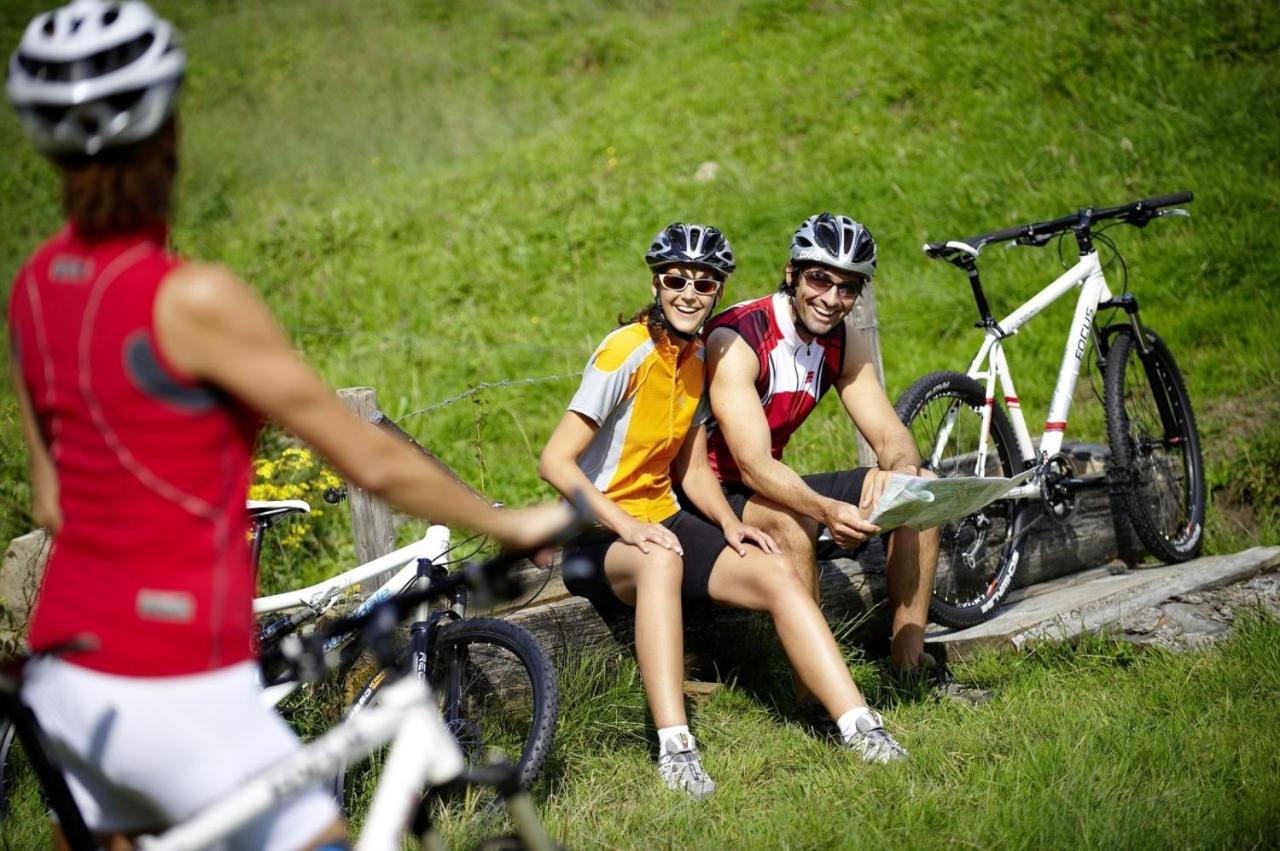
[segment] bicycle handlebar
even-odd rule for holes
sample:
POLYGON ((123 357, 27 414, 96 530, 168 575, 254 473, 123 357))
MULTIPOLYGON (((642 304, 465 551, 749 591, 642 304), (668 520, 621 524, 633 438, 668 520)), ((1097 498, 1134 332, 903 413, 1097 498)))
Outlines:
MULTIPOLYGON (((1190 190, 1132 201, 1126 204, 1103 208, 1085 208, 1071 214, 1051 220, 1031 223, 984 233, 957 241, 973 249, 974 254, 987 244, 1014 240, 1023 245, 1042 245, 1055 235, 1102 219, 1126 219, 1131 224, 1143 226, 1163 208, 1190 202, 1194 196, 1190 190)), ((925 244, 922 251, 931 258, 953 261, 962 255, 975 256, 954 247, 947 242, 925 244)))

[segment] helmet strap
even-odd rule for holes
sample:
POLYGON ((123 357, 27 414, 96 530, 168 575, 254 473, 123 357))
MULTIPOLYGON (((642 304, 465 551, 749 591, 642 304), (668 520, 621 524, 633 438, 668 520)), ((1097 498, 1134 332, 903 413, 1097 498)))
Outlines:
POLYGON ((683 332, 675 328, 667 317, 660 300, 660 294, 655 293, 651 317, 658 322, 665 331, 678 338, 687 342, 695 340, 699 335, 718 305, 723 288, 723 283, 720 292, 716 295, 702 320, 692 333, 683 332))
POLYGON ((694 340, 701 328, 701 324, 694 332, 690 333, 683 332, 675 328, 667 317, 660 300, 660 295, 655 294, 653 308, 650 316, 656 321, 665 332, 687 342, 694 340))

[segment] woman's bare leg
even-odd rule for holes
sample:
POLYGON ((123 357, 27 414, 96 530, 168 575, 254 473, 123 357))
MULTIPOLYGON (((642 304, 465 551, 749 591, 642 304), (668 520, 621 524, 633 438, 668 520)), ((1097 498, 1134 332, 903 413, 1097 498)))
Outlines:
POLYGON ((636 654, 654 724, 659 729, 687 724, 683 693, 684 671, 683 625, 681 596, 682 560, 676 553, 654 546, 647 555, 634 546, 619 542, 609 547, 604 562, 605 573, 615 594, 625 603, 635 606, 635 632, 636 654))

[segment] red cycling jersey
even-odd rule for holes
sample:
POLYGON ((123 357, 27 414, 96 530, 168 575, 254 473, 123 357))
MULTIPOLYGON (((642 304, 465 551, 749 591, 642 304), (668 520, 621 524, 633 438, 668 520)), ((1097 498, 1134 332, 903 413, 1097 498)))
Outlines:
MULTIPOLYGON (((755 385, 771 431, 771 455, 779 460, 791 436, 805 420, 839 375, 843 367, 846 346, 845 327, 842 323, 829 334, 806 343, 797 333, 788 294, 776 294, 732 306, 711 320, 706 330, 707 335, 719 328, 728 328, 739 334, 758 357, 759 367, 755 385)), ((708 449, 711 466, 722 482, 742 483, 742 474, 729 450, 723 434, 713 421, 708 425, 708 449)))
POLYGON ((170 676, 219 669, 252 657, 254 579, 246 533, 248 522, 244 504, 260 417, 212 387, 180 373, 166 359, 156 340, 152 308, 161 283, 182 260, 165 251, 165 228, 86 243, 71 224, 40 247, 16 275, 9 306, 10 340, 42 435, 56 467, 63 522, 55 540, 34 611, 29 641, 38 650, 87 633, 97 637, 97 649, 67 656, 69 662, 105 672, 131 676, 170 676))

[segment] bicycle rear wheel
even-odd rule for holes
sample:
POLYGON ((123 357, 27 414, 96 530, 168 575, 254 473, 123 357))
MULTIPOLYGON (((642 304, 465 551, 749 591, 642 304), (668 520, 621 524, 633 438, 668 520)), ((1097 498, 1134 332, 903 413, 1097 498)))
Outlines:
POLYGON ((1146 332, 1146 355, 1140 351, 1134 330, 1125 326, 1117 332, 1109 348, 1104 379, 1104 400, 1111 453, 1109 476, 1136 533, 1150 553, 1166 563, 1182 562, 1198 555, 1202 546, 1205 509, 1204 471, 1197 428, 1186 388, 1178 367, 1164 342, 1154 332, 1146 332))
MULTIPOLYGON (((977 468, 982 412, 986 401, 984 388, 969 376, 945 370, 929 374, 915 381, 896 402, 896 411, 913 436, 925 467, 942 478, 958 476, 1014 476, 1019 469, 1016 439, 1003 409, 993 404, 987 452, 982 470, 977 468)), ((1019 558, 1020 534, 1025 516, 1025 501, 998 500, 974 514, 941 526, 937 572, 929 608, 932 619, 954 630, 974 625, 989 618, 1009 590, 1019 558)))
MULTIPOLYGON (((487 763, 489 749, 499 749, 515 766, 520 785, 528 789, 537 778, 551 750, 559 711, 559 697, 556 673, 536 639, 521 626, 496 618, 473 618, 442 625, 436 635, 426 673, 437 698, 442 716, 461 746, 470 767, 487 763)), ((380 689, 393 678, 389 669, 376 674, 354 699, 347 716, 375 700, 380 689)), ((362 794, 361 789, 372 777, 354 776, 337 778, 338 801, 362 794)))

